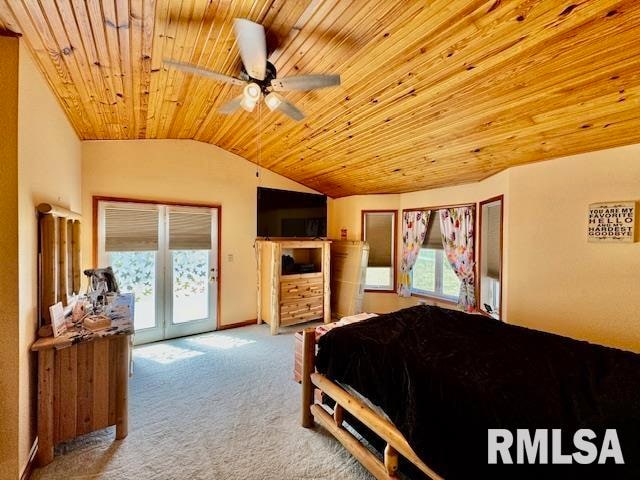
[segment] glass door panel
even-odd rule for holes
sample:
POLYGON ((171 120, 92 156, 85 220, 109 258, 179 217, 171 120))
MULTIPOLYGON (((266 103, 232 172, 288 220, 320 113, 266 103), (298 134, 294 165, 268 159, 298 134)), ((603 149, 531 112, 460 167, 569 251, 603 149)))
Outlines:
POLYGON ((162 322, 158 314, 158 273, 157 251, 140 251, 138 252, 112 252, 108 254, 109 263, 112 267, 117 278, 120 291, 124 293, 133 293, 135 298, 134 321, 134 326, 136 333, 135 343, 155 341, 163 338, 162 322))
POLYGON ((209 296, 210 292, 209 277, 209 261, 210 251, 204 250, 178 250, 172 252, 173 297, 172 304, 172 323, 177 324, 209 318, 209 296))
POLYGON ((192 247, 167 249, 167 271, 165 276, 167 283, 166 306, 167 318, 165 322, 165 339, 210 331, 216 329, 217 303, 217 270, 218 226, 217 209, 203 210, 208 214, 202 215, 203 209, 173 206, 168 208, 167 237, 170 245, 188 245, 192 247), (172 230, 171 221, 175 222, 172 230))
POLYGON ((135 314, 134 323, 136 331, 156 326, 156 314, 155 310, 156 298, 156 252, 112 252, 110 256, 113 269, 119 283, 120 290, 124 293, 133 293, 135 297, 135 314))

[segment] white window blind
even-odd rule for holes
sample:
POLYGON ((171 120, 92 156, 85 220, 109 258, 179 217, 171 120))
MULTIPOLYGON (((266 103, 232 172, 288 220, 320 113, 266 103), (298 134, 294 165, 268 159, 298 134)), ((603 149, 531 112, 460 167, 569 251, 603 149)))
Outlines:
POLYGON ((373 267, 388 267, 392 265, 393 237, 393 221, 394 217, 392 213, 365 213, 365 232, 364 239, 369 245, 369 255, 368 266, 373 267))
POLYGON ((443 249, 442 236, 441 237, 440 219, 439 210, 433 210, 431 213, 427 230, 422 246, 423 248, 436 249, 443 249))
POLYGON ((210 250, 212 247, 212 239, 211 235, 212 225, 212 214, 210 209, 204 208, 194 209, 170 209, 169 214, 169 248, 172 250, 210 250))
POLYGON ((155 205, 109 204, 105 208, 105 229, 104 233, 105 243, 105 251, 109 252, 148 251, 154 251, 158 249, 158 234, 159 214, 158 209, 155 205))
POLYGON ((486 209, 486 220, 483 218, 483 224, 486 221, 486 239, 483 239, 486 245, 486 260, 487 276, 494 279, 499 280, 500 274, 500 234, 501 212, 501 204, 489 205, 486 209))

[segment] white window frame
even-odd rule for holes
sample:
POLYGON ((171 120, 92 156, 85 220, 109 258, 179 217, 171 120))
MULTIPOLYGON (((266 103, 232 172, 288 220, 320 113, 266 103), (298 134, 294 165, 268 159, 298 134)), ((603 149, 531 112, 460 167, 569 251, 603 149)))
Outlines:
POLYGON ((443 273, 444 275, 443 263, 445 259, 443 249, 430 249, 422 247, 421 250, 430 250, 435 251, 435 291, 422 290, 413 287, 413 279, 414 269, 411 270, 411 293, 420 296, 425 296, 443 300, 457 302, 458 300, 458 296, 451 296, 443 293, 443 273))

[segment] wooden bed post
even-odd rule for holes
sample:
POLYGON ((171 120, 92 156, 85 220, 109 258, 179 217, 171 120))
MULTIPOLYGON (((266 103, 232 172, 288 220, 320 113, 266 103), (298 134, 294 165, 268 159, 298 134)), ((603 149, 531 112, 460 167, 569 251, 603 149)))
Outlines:
POLYGON ((397 478, 398 462, 398 454, 396 450, 389 444, 387 444, 384 450, 384 464, 388 474, 390 478, 397 478))
POLYGON ((311 407, 314 402, 314 386, 311 380, 311 375, 315 370, 315 355, 316 351, 315 328, 306 328, 303 332, 302 372, 302 426, 306 428, 312 428, 314 425, 314 419, 311 411, 311 407))
POLYGON ((338 427, 342 427, 342 426, 344 419, 344 410, 342 406, 337 403, 336 403, 334 408, 334 412, 333 416, 335 422, 338 427))

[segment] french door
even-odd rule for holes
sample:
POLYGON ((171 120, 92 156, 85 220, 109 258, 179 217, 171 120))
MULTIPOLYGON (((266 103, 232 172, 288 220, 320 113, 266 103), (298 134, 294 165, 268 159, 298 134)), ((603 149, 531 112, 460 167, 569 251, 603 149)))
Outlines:
POLYGON ((122 292, 132 292, 135 296, 135 343, 140 344, 215 330, 217 321, 218 262, 218 208, 212 208, 106 201, 98 201, 98 266, 112 266, 122 292))

